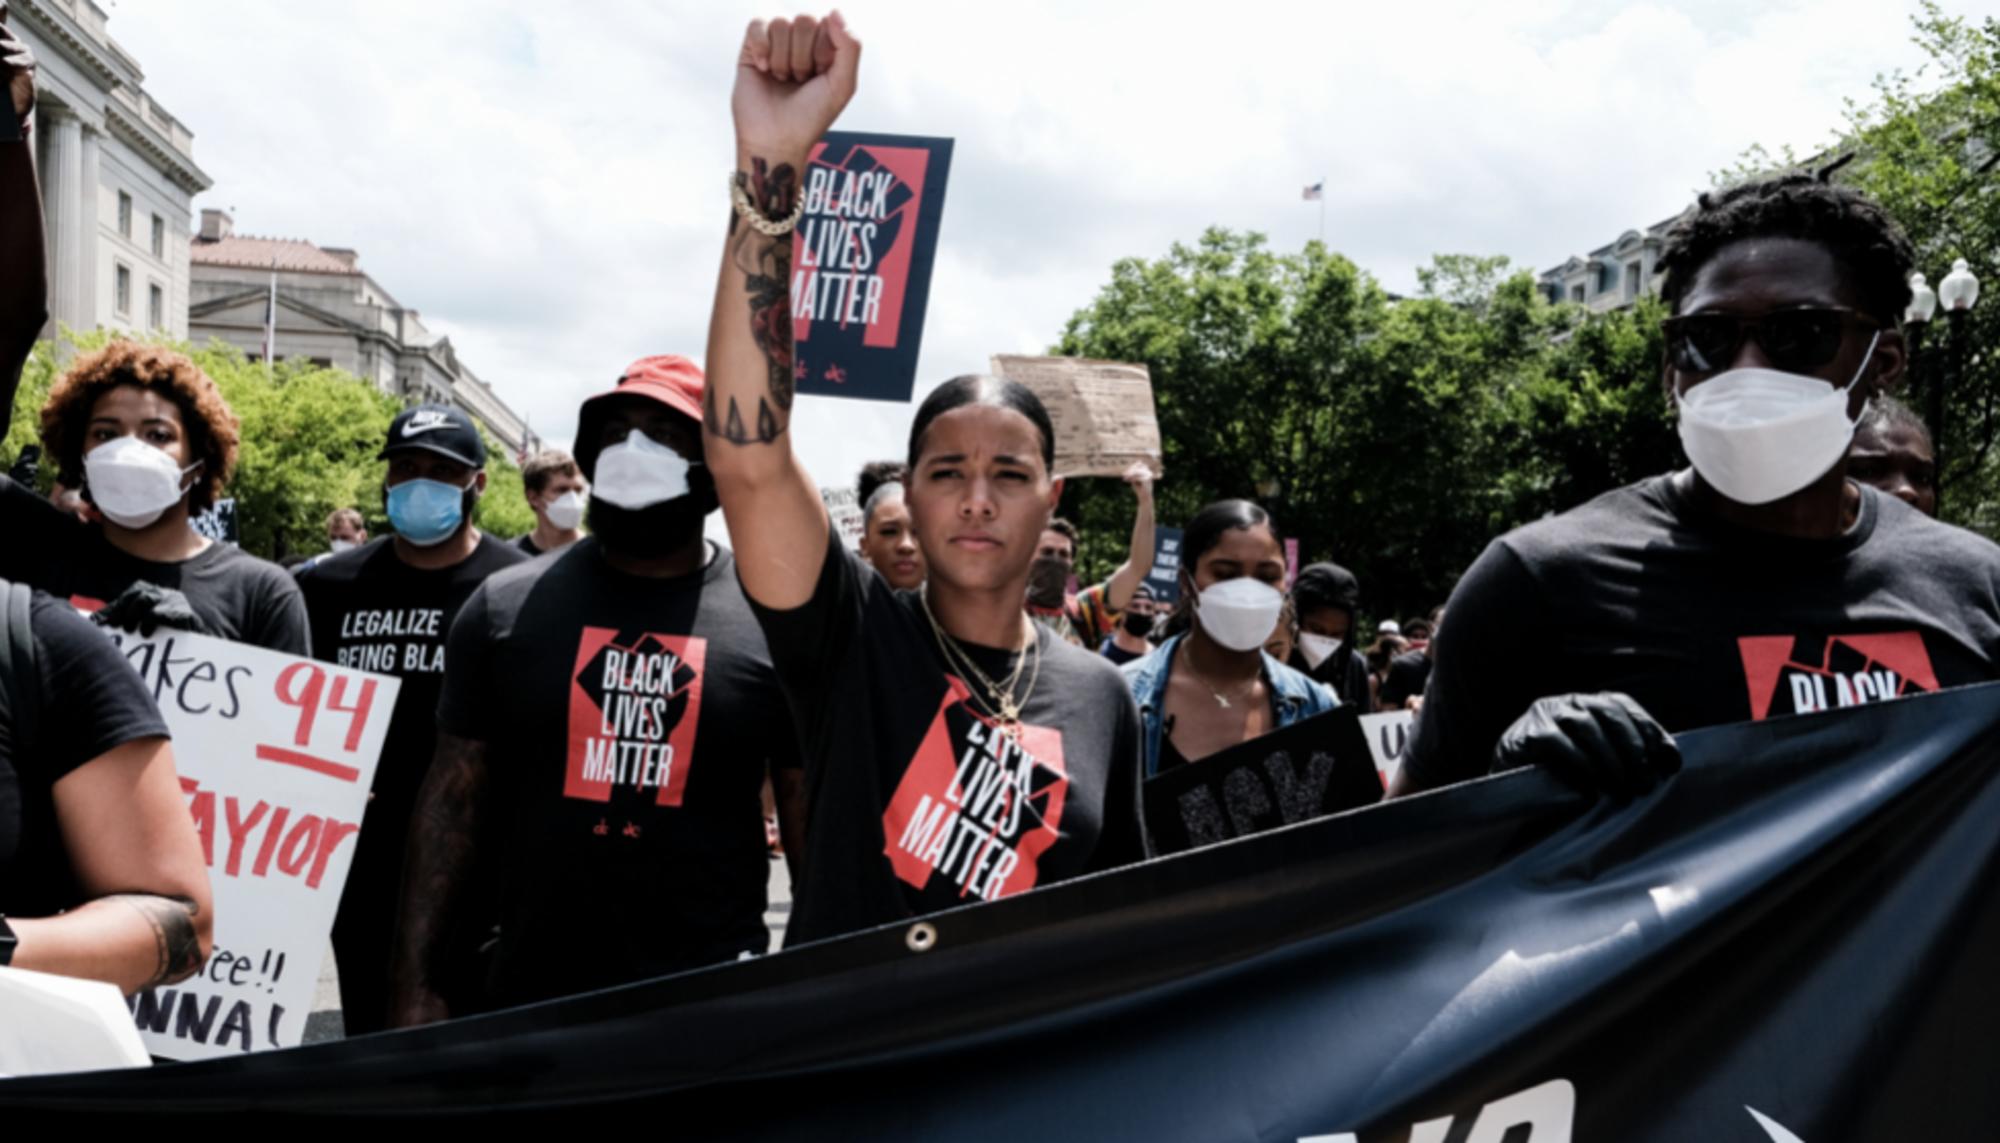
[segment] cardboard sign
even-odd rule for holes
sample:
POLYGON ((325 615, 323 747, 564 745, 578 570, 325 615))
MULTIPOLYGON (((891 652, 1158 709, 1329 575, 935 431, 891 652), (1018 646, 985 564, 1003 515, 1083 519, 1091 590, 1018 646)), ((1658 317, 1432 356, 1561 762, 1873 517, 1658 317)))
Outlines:
POLYGON ((1416 716, 1411 711, 1403 710, 1361 716, 1360 723, 1385 789, 1396 774, 1416 716))
POLYGON ((1340 707, 1152 777, 1143 784, 1144 811, 1151 840, 1159 854, 1176 853, 1378 802, 1383 792, 1354 708, 1340 707))
POLYGON ((212 955, 195 977, 126 1000, 149 1052, 178 1060, 229 1056, 300 1044, 377 763, 400 685, 399 680, 205 636, 163 629, 151 640, 113 633, 128 661, 146 682, 171 731, 177 770, 207 859, 216 913, 212 955))
POLYGON ((1153 564, 1144 580, 1151 590, 1153 599, 1158 603, 1169 606, 1178 603, 1180 591, 1179 573, 1183 532, 1180 528, 1156 526, 1153 564))
POLYGON ((858 552, 865 528, 864 513, 853 488, 829 488, 822 487, 820 491, 832 529, 839 535, 844 547, 858 552))
POLYGON ((952 139, 830 132, 813 152, 803 177, 804 210, 794 236, 792 290, 795 383, 799 394, 900 402, 911 400, 953 145, 952 139))
POLYGON ((1023 384, 1035 392, 1047 407, 1056 431, 1056 476, 1122 476, 1132 463, 1144 460, 1158 476, 1162 470, 1162 448, 1148 369, 1143 365, 1075 358, 996 355, 991 359, 992 372, 1023 384))

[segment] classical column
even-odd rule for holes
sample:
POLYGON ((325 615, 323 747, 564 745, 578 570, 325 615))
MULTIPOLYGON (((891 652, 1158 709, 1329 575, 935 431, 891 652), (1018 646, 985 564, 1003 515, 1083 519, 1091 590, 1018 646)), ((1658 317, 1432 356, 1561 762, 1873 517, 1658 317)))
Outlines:
POLYGON ((48 249, 48 271, 50 282, 50 310, 52 322, 86 329, 95 324, 86 314, 84 291, 85 268, 81 259, 82 233, 89 220, 83 216, 83 153, 82 124, 69 109, 51 103, 39 109, 40 129, 45 140, 44 163, 41 173, 48 249))
MULTIPOLYGON (((85 123, 81 131, 81 154, 77 201, 80 221, 76 262, 80 270, 78 295, 82 302, 80 316, 72 323, 79 329, 94 328, 110 313, 112 304, 108 287, 100 288, 100 278, 111 276, 110 266, 99 266, 99 235, 101 224, 99 213, 101 131, 85 123)), ((133 289, 132 314, 139 316, 143 289, 135 277, 133 289)), ((143 320, 135 320, 135 325, 144 329, 143 320)))

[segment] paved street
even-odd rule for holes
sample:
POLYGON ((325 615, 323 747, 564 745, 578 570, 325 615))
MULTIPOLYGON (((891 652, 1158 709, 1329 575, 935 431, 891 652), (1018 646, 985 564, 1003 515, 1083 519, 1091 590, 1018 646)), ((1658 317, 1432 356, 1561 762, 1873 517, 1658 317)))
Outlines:
MULTIPOLYGON (((322 966, 312 1013, 308 1020, 305 1036, 305 1043, 314 1043, 343 1038, 343 1027, 340 1013, 337 969, 330 947, 322 966)), ((771 860, 770 904, 766 914, 766 921, 771 931, 773 950, 780 946, 791 907, 789 874, 783 860, 771 860)))

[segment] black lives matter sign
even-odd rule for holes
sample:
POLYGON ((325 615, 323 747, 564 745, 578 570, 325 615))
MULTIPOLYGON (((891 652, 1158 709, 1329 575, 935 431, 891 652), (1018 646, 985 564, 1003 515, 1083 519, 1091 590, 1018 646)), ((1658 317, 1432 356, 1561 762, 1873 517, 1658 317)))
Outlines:
POLYGON ((1343 706, 1168 771, 1145 781, 1143 795, 1149 836, 1158 854, 1175 853, 1375 803, 1384 791, 1355 708, 1343 706))
POLYGON ((794 327, 794 378, 799 394, 908 402, 913 388, 952 149, 950 139, 832 132, 815 150, 803 178, 804 208, 795 236, 791 289, 794 327))

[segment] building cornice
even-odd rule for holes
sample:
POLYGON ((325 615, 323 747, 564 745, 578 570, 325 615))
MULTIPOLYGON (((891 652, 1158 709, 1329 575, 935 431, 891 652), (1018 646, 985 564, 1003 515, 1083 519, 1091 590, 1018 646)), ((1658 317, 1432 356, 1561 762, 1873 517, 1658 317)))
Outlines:
POLYGON ((162 140, 151 127, 129 116, 121 106, 114 102, 105 105, 106 128, 150 157, 176 186, 192 195, 209 189, 214 182, 187 158, 162 140))
POLYGON ((64 57, 102 81, 107 90, 122 84, 137 85, 138 77, 136 73, 114 65, 112 58, 82 30, 72 17, 45 0, 15 0, 10 6, 15 13, 28 19, 40 35, 59 50, 64 57))

